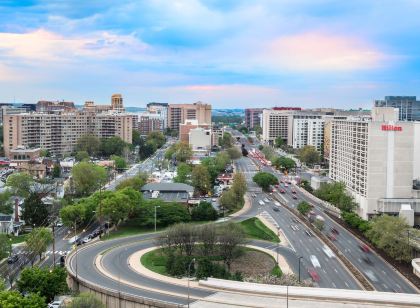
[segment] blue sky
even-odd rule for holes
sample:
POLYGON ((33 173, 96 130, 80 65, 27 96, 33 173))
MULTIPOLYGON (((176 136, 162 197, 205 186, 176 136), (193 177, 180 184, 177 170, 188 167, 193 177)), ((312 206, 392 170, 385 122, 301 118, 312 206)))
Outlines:
POLYGON ((72 100, 80 104, 87 100, 103 103, 109 102, 112 93, 122 93, 127 106, 142 106, 151 101, 174 103, 202 101, 210 103, 216 108, 234 108, 284 106, 356 108, 371 108, 372 100, 387 95, 420 95, 420 1, 414 0, 362 0, 345 1, 313 0, 146 0, 92 0, 88 1, 20 0, 2 0, 0 4, 0 102, 35 102, 41 99, 72 100))

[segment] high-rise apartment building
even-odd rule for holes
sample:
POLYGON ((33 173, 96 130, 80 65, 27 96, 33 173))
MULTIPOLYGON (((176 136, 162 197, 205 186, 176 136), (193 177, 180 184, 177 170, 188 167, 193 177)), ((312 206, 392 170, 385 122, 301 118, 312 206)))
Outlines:
POLYGON ((262 114, 262 140, 267 143, 273 144, 276 138, 281 137, 285 143, 287 143, 288 137, 289 117, 292 111, 287 110, 283 110, 265 109, 262 114))
POLYGON ((211 124, 211 111, 212 109, 210 104, 205 104, 201 102, 199 102, 192 104, 170 104, 168 108, 168 128, 179 131, 180 125, 184 123, 188 120, 197 120, 199 124, 211 124))
POLYGON ((147 109, 149 113, 161 115, 160 116, 163 122, 163 129, 166 129, 168 126, 168 103, 167 103, 152 102, 147 104, 147 109))
POLYGON ((156 131, 163 131, 163 127, 164 123, 163 119, 159 114, 149 113, 144 113, 139 116, 138 130, 139 128, 140 133, 142 136, 146 136, 150 133, 156 131))
POLYGON ((102 138, 108 138, 114 136, 118 136, 128 143, 132 143, 132 116, 127 114, 113 114, 101 113, 97 114, 89 112, 74 112, 70 113, 29 113, 6 115, 4 117, 4 128, 3 143, 6 156, 8 156, 11 150, 22 146, 28 148, 39 148, 48 150, 51 154, 61 156, 73 152, 78 139, 82 136, 88 134, 92 134, 102 138))
POLYGON ((121 94, 113 94, 111 97, 111 106, 112 110, 119 112, 124 112, 123 99, 121 94))
POLYGON ((245 126, 246 128, 251 129, 255 128, 255 126, 260 126, 261 128, 261 119, 264 108, 247 108, 249 109, 245 109, 245 126))
POLYGON ((360 119, 334 120, 331 123, 330 177, 335 181, 343 182, 348 190, 354 197, 359 206, 357 210, 360 216, 365 219, 383 213, 397 215, 404 205, 409 205, 415 214, 414 221, 419 224, 420 218, 420 189, 415 189, 414 181, 420 178, 420 122, 398 121, 399 109, 389 108, 373 108, 372 113, 372 120, 360 119))
POLYGON ((416 101, 416 96, 386 96, 384 100, 374 100, 374 107, 389 107, 398 108, 399 112, 398 121, 420 121, 420 101, 416 101))
POLYGON ((298 149, 308 145, 314 146, 319 152, 323 152, 324 132, 324 119, 321 118, 321 116, 311 116, 291 115, 292 121, 290 121, 292 125, 292 129, 291 131, 292 137, 288 140, 291 141, 291 146, 298 149))

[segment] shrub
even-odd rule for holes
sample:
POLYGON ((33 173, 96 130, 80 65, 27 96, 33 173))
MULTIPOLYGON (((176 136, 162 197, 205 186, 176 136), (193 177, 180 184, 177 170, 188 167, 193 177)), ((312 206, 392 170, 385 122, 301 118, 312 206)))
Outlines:
POLYGON ((217 212, 209 202, 201 202, 192 210, 191 217, 193 221, 201 221, 216 220, 218 216, 217 212))

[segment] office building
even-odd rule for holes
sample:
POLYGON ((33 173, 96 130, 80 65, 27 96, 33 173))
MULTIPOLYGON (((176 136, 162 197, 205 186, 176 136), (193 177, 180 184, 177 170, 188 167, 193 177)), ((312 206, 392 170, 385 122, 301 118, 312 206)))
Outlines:
POLYGON ((168 104, 166 103, 152 102, 147 104, 147 109, 149 113, 161 115, 160 116, 163 122, 163 129, 166 129, 168 126, 168 104))
POLYGON ((49 112, 60 111, 69 112, 76 111, 76 106, 75 108, 74 102, 58 101, 48 101, 42 100, 44 101, 38 101, 36 105, 36 112, 49 112))
POLYGON ((121 94, 113 94, 111 97, 111 106, 112 110, 116 111, 117 112, 124 112, 123 99, 121 94))
POLYGON ((211 109, 212 109, 210 104, 205 104, 201 102, 199 102, 192 104, 170 104, 168 108, 168 127, 174 130, 179 131, 180 125, 184 123, 188 120, 194 120, 198 121, 198 124, 211 124, 211 109))
POLYGON ((420 101, 416 101, 416 96, 386 96, 384 100, 374 100, 374 107, 389 107, 398 108, 399 111, 398 118, 399 121, 420 121, 420 101))
POLYGON ((262 113, 264 109, 262 108, 247 108, 249 109, 245 109, 245 127, 249 129, 253 129, 257 126, 261 127, 261 121, 262 113))
POLYGON ((288 143, 294 148, 299 149, 307 145, 315 147, 319 152, 323 152, 324 130, 324 121, 320 115, 302 115, 296 114, 290 116, 289 120, 290 118, 291 129, 288 129, 288 134, 291 134, 291 138, 288 138, 288 143))
POLYGON ((86 101, 82 109, 83 111, 96 113, 107 112, 120 113, 124 113, 125 111, 123 104, 123 99, 121 95, 122 94, 113 94, 111 97, 111 104, 99 105, 96 104, 92 101, 86 101))
POLYGON ((201 127, 197 127, 197 128, 190 129, 189 134, 189 144, 194 152, 201 152, 206 153, 210 151, 211 150, 212 142, 212 133, 211 129, 205 129, 201 127))
POLYGON ((138 130, 140 131, 140 135, 145 136, 146 136, 150 133, 156 131, 163 131, 164 120, 163 119, 159 114, 149 113, 143 113, 139 115, 138 130))
POLYGON ((189 134, 191 129, 200 128, 207 129, 211 129, 211 125, 209 124, 198 124, 200 123, 196 120, 188 120, 184 122, 186 123, 180 124, 179 133, 179 140, 182 142, 188 143, 189 141, 189 134))
POLYGON ((420 178, 420 129, 420 122, 398 121, 400 110, 392 108, 379 108, 375 107, 372 111, 372 119, 359 119, 333 120, 331 124, 330 177, 333 181, 343 182, 348 190, 354 197, 359 206, 357 210, 360 216, 365 219, 383 213, 397 216, 402 208, 411 207, 415 216, 413 220, 417 225, 420 221, 420 187, 415 186, 420 178))
POLYGON ((284 110, 264 109, 262 115, 262 141, 269 144, 274 144, 276 138, 281 137, 285 143, 287 143, 288 137, 289 115, 293 112, 288 110, 284 110))
POLYGON ((11 150, 15 149, 22 146, 28 148, 39 148, 47 150, 54 155, 62 156, 73 152, 77 141, 82 136, 88 134, 93 134, 100 138, 108 138, 114 136, 118 136, 128 143, 132 143, 132 116, 127 114, 101 113, 83 112, 57 113, 27 113, 8 115, 4 115, 4 131, 3 142, 5 155, 9 156, 11 150))

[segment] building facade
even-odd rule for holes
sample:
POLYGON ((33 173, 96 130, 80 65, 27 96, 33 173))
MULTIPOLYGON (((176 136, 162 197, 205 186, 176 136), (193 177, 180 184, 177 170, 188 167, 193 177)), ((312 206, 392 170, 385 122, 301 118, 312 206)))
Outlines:
POLYGON ((288 140, 288 133, 289 119, 290 111, 284 110, 264 109, 262 115, 262 138, 263 142, 267 143, 272 144, 274 143, 276 138, 281 137, 286 144, 288 140))
POLYGON ((389 107, 398 108, 399 111, 398 118, 399 121, 420 121, 420 101, 416 101, 416 96, 386 96, 384 100, 374 100, 374 107, 389 107))
POLYGON ((189 131, 189 144, 194 152, 200 151, 201 152, 208 152, 211 150, 212 142, 212 133, 211 129, 205 129, 201 127, 196 127, 198 128, 194 128, 189 131))
POLYGON ((192 104, 170 104, 168 108, 168 127, 174 130, 179 131, 180 125, 184 123, 188 120, 197 120, 199 124, 211 124, 211 111, 212 109, 210 104, 206 104, 199 102, 192 104))
POLYGON ((75 108, 74 102, 58 101, 48 101, 42 100, 44 101, 38 101, 36 105, 36 112, 47 112, 60 111, 71 112, 76 111, 76 106, 75 108))
POLYGON ((158 114, 163 122, 163 129, 166 129, 168 126, 168 103, 167 103, 152 102, 147 104, 147 108, 148 112, 154 114, 158 114))
POLYGON ((249 109, 245 109, 245 127, 249 129, 254 129, 256 125, 261 127, 261 121, 262 113, 264 109, 262 108, 247 108, 249 109))
POLYGON ((345 120, 333 120, 331 124, 330 178, 336 181, 343 182, 358 204, 358 214, 365 219, 383 213, 397 215, 403 206, 408 204, 414 211, 416 224, 420 221, 420 189, 415 189, 414 181, 420 177, 420 122, 398 121, 398 110, 391 108, 374 108, 372 112, 372 120, 349 119, 345 120))
POLYGON ((163 131, 164 127, 164 122, 162 117, 158 114, 149 113, 145 113, 140 115, 139 116, 138 128, 141 136, 146 136, 150 133, 156 131, 163 131))
POLYGON ((78 139, 82 136, 88 134, 92 134, 102 138, 108 138, 114 136, 118 136, 128 143, 132 143, 132 116, 127 114, 100 113, 84 112, 73 112, 71 113, 27 113, 4 116, 4 133, 3 138, 5 155, 9 156, 11 150, 22 146, 28 148, 39 148, 47 150, 54 155, 62 156, 73 152, 78 139))
POLYGON ((291 134, 291 138, 288 138, 290 145, 294 148, 299 149, 307 145, 314 146, 320 153, 323 151, 324 133, 324 120, 319 116, 315 115, 311 116, 291 115, 290 123, 292 124, 291 134))
POLYGON ((184 122, 186 123, 180 124, 179 133, 179 140, 182 142, 189 143, 189 136, 190 130, 197 128, 210 129, 211 129, 211 125, 209 124, 198 124, 200 123, 196 120, 188 120, 184 122))

